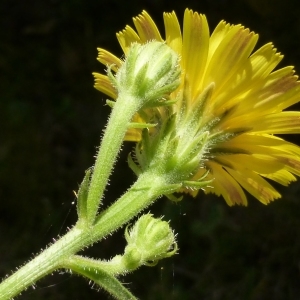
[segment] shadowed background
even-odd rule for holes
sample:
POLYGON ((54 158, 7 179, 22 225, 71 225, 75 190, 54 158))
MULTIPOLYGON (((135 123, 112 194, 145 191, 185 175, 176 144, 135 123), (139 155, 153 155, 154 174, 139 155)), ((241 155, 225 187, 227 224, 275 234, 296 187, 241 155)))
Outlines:
MULTIPOLYGON (((94 89, 91 73, 95 71, 102 72, 103 68, 96 60, 98 46, 104 48, 119 56, 123 55, 114 34, 127 24, 133 25, 131 18, 146 8, 164 35, 162 12, 175 10, 181 23, 186 6, 207 16, 211 31, 221 19, 235 24, 240 23, 260 34, 258 47, 270 41, 286 56, 280 66, 293 65, 300 73, 300 5, 297 0, 284 1, 274 0, 246 0, 126 1, 106 0, 42 1, 32 0, 24 1, 2 0, 0 6, 0 174, 0 278, 6 275, 32 257, 59 235, 64 234, 76 221, 75 197, 72 191, 77 189, 86 169, 91 166, 110 110, 105 104, 106 97, 94 89)), ((156 217, 164 215, 178 235, 179 255, 161 262, 154 268, 144 267, 123 278, 124 282, 139 299, 205 299, 209 300, 230 299, 300 299, 300 202, 299 198, 300 182, 285 188, 278 187, 284 198, 266 206, 249 197, 249 207, 228 207, 223 199, 199 193, 196 199, 186 197, 179 205, 161 198, 151 209, 156 217)), ((19 299, 110 299, 107 294, 90 286, 86 279, 57 272, 38 282, 34 288, 29 288, 19 299)), ((105 206, 122 194, 135 179, 125 160, 134 144, 127 143, 123 148, 108 189, 105 206)), ((84 252, 93 257, 107 259, 123 251, 125 244, 122 230, 84 252)), ((288 136, 289 140, 297 143, 297 136, 288 136)))

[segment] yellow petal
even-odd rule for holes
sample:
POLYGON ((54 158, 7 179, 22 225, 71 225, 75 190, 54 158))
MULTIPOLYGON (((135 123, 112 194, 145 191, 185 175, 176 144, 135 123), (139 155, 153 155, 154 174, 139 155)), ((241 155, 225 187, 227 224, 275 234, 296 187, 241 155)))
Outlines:
MULTIPOLYGON (((140 141, 142 136, 141 131, 141 129, 131 128, 129 128, 126 133, 125 137, 124 138, 125 141, 131 141, 136 142, 140 141)), ((143 123, 145 122, 138 113, 136 114, 135 114, 132 120, 132 122, 137 123, 143 123)))
POLYGON ((153 40, 162 41, 163 41, 159 32, 154 22, 150 16, 146 11, 143 11, 142 13, 135 18, 133 18, 133 21, 137 30, 137 31, 142 43, 153 40))
MULTIPOLYGON (((256 152, 256 147, 263 146, 267 149, 271 147, 276 148, 290 152, 295 154, 300 155, 300 147, 294 144, 288 142, 280 138, 273 135, 265 134, 260 134, 246 133, 235 137, 227 142, 222 143, 222 147, 234 147, 246 149, 253 153, 262 153, 260 152, 256 152)), ((269 153, 266 150, 265 154, 269 153)))
POLYGON ((242 64, 240 64, 240 68, 236 70, 235 74, 226 85, 226 88, 219 91, 218 95, 215 95, 215 102, 219 107, 216 108, 216 114, 222 114, 223 111, 240 103, 243 102, 243 104, 238 106, 238 111, 234 114, 240 115, 252 109, 261 94, 260 89, 264 87, 270 80, 266 79, 269 74, 282 59, 282 55, 278 54, 271 43, 265 45, 258 50, 247 60, 242 64), (259 95, 253 95, 254 92, 259 95))
POLYGON ((287 111, 285 112, 271 114, 264 116, 261 118, 254 118, 249 120, 253 127, 253 132, 259 132, 277 134, 281 134, 300 133, 300 112, 287 111))
POLYGON ((254 79, 258 78, 260 80, 264 78, 271 73, 271 72, 278 64, 282 59, 284 57, 280 53, 276 53, 276 49, 274 48, 272 43, 268 43, 266 44, 260 48, 250 56, 249 60, 255 71, 253 73, 252 78, 254 79))
MULTIPOLYGON (((233 148, 242 149, 249 152, 249 153, 253 153, 254 157, 264 158, 269 157, 272 159, 276 159, 277 163, 275 165, 279 166, 278 163, 282 164, 282 168, 286 169, 296 175, 300 174, 300 147, 291 143, 285 141, 277 137, 268 135, 244 134, 222 144, 223 149, 230 151, 233 148)), ((257 170, 257 171, 266 174, 270 172, 262 170, 257 170)), ((243 161, 239 162, 244 165, 243 161)), ((267 162, 266 158, 264 162, 267 162)))
POLYGON ((200 15, 197 13, 193 13, 193 11, 186 9, 184 14, 183 37, 182 62, 182 66, 185 73, 185 80, 187 84, 187 88, 189 89, 188 94, 192 102, 198 92, 199 86, 203 78, 203 74, 205 69, 208 51, 209 43, 209 30, 206 18, 204 15, 200 15))
POLYGON ((116 89, 112 86, 110 81, 107 76, 102 74, 96 73, 92 73, 94 77, 95 81, 94 87, 98 90, 102 92, 112 98, 115 99, 117 98, 117 93, 116 89))
MULTIPOLYGON (((287 107, 299 101, 299 92, 300 88, 299 86, 299 82, 297 82, 297 76, 293 76, 294 71, 290 67, 280 72, 275 72, 270 75, 264 86, 259 86, 256 93, 252 93, 248 95, 249 100, 246 106, 250 109, 254 109, 256 114, 263 112, 268 112, 272 113, 274 112, 278 112, 287 107), (252 106, 250 99, 254 99, 252 106), (287 74, 283 74, 287 72, 286 71, 290 72, 287 74)), ((253 86, 253 90, 255 90, 256 86, 253 86)))
POLYGON ((261 174, 265 177, 279 183, 280 184, 286 186, 288 186, 291 182, 296 181, 296 177, 293 175, 288 171, 284 169, 277 171, 272 174, 261 174))
POLYGON ((127 25, 124 30, 121 31, 116 34, 117 38, 122 49, 126 56, 130 48, 132 43, 141 43, 140 37, 137 34, 131 27, 127 25))
POLYGON ((174 11, 171 13, 164 13, 164 20, 166 36, 166 43, 176 52, 180 55, 181 55, 182 49, 182 39, 180 27, 178 20, 174 11))
POLYGON ((235 170, 229 168, 225 168, 231 176, 246 190, 261 202, 264 204, 267 204, 272 201, 276 199, 281 197, 281 195, 265 180, 260 176, 252 171, 246 169, 241 166, 237 166, 242 168, 241 169, 235 170))
POLYGON ((233 26, 229 24, 224 21, 221 21, 214 30, 210 37, 209 46, 208 60, 209 62, 211 58, 214 53, 227 34, 232 28, 233 26))
POLYGON ((291 105, 299 102, 300 85, 297 81, 297 76, 292 75, 294 72, 291 66, 277 71, 271 74, 265 79, 253 84, 248 93, 243 95, 239 98, 233 98, 230 102, 232 103, 240 101, 241 103, 232 115, 230 120, 233 122, 240 122, 240 118, 244 119, 244 116, 250 112, 253 117, 257 116, 259 117, 268 113, 272 113, 279 112, 291 105))
POLYGON ((236 165, 241 165, 245 168, 261 174, 268 174, 273 173, 284 168, 284 164, 274 157, 267 155, 255 154, 251 155, 243 154, 236 154, 234 155, 221 155, 216 158, 217 162, 225 166, 232 165, 233 162, 235 166, 236 165))
POLYGON ((207 86, 211 82, 215 82, 216 86, 216 94, 218 94, 220 89, 225 86, 230 85, 229 79, 234 80, 237 70, 241 68, 248 58, 254 47, 257 41, 258 36, 246 29, 239 25, 229 27, 224 37, 220 42, 213 53, 211 54, 211 58, 208 62, 207 69, 205 73, 205 79, 202 86, 207 86))
MULTIPOLYGON (((210 191, 218 195, 222 194, 227 204, 231 206, 235 204, 247 205, 247 200, 245 195, 242 189, 238 183, 220 166, 214 162, 210 162, 208 166, 214 179, 212 183, 213 188, 210 191)), ((206 191, 209 191, 209 190, 205 188, 206 191)))
POLYGON ((289 155, 277 155, 278 160, 284 164, 285 164, 285 169, 286 169, 290 172, 298 176, 300 176, 300 158, 295 156, 289 155))
POLYGON ((133 128, 129 128, 131 129, 128 129, 125 135, 124 140, 125 141, 137 142, 141 140, 141 131, 137 129, 133 128))
POLYGON ((98 52, 99 52, 98 55, 97 59, 98 61, 106 66, 111 67, 112 70, 116 71, 121 67, 122 63, 122 61, 114 55, 111 53, 101 48, 97 48, 98 52))

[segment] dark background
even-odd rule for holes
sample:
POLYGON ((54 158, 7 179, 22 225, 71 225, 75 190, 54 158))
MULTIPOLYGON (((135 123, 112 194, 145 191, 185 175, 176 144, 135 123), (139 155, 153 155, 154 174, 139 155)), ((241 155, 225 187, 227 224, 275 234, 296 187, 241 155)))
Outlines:
MULTIPOLYGON (((106 97, 93 88, 92 71, 102 72, 103 68, 96 60, 98 46, 104 48, 119 56, 123 55, 114 34, 128 24, 133 25, 131 18, 146 8, 164 34, 162 12, 175 10, 181 23, 185 7, 207 14, 211 32, 221 19, 235 24, 240 23, 260 34, 259 46, 272 40, 285 57, 280 66, 293 65, 300 71, 300 7, 298 0, 235 0, 161 1, 157 0, 133 1, 100 0, 48 1, 29 0, 25 1, 2 0, 0 6, 0 215, 0 278, 5 276, 31 258, 60 234, 64 234, 76 221, 75 199, 72 191, 77 189, 86 169, 93 164, 96 150, 110 110, 105 104, 106 97)), ((250 197, 248 207, 228 207, 221 198, 201 194, 195 199, 187 197, 178 205, 161 198, 151 209, 156 217, 164 215, 178 235, 179 255, 161 262, 155 268, 144 267, 132 274, 127 275, 123 280, 135 295, 142 299, 205 299, 209 300, 230 299, 300 299, 300 202, 298 198, 300 186, 298 181, 287 188, 279 188, 284 197, 266 207, 250 197)), ((91 287, 85 279, 60 272, 38 282, 34 289, 30 288, 18 299, 109 299, 108 295, 91 287)), ((124 161, 133 144, 125 144, 107 192, 106 205, 118 197, 133 182, 134 177, 124 161)), ((84 252, 90 256, 108 259, 123 250, 125 244, 121 231, 84 252)), ((297 143, 297 136, 288 136, 289 140, 297 143)))

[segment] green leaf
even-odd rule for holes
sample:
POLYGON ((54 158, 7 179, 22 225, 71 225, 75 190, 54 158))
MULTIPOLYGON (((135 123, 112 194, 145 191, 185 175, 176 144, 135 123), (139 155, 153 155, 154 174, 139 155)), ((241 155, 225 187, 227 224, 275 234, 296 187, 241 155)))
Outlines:
POLYGON ((131 122, 130 124, 129 122, 128 128, 152 128, 156 126, 157 126, 157 124, 145 123, 139 123, 131 122))
POLYGON ((106 103, 110 108, 113 108, 115 104, 115 101, 113 101, 108 99, 107 98, 106 103))
POLYGON ((122 285, 122 283, 113 276, 101 270, 93 271, 95 270, 85 270, 84 275, 93 281, 104 289, 117 299, 128 300, 132 300, 137 299, 129 290, 122 285))
POLYGON ((138 165, 134 162, 132 157, 130 153, 129 152, 128 159, 128 164, 130 168, 135 174, 135 175, 139 176, 142 172, 142 171, 138 165))
POLYGON ((77 196, 77 211, 79 220, 86 220, 87 218, 87 200, 89 188, 90 181, 90 177, 92 170, 91 168, 86 171, 85 176, 79 188, 77 196))

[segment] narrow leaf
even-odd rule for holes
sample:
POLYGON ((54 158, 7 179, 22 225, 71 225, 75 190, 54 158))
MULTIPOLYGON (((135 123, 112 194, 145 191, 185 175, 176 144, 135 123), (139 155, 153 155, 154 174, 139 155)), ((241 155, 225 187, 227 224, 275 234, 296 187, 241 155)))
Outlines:
POLYGON ((86 220, 87 218, 87 199, 89 187, 90 180, 90 176, 92 171, 91 169, 88 169, 85 174, 85 176, 79 188, 77 196, 77 211, 79 220, 86 220))

